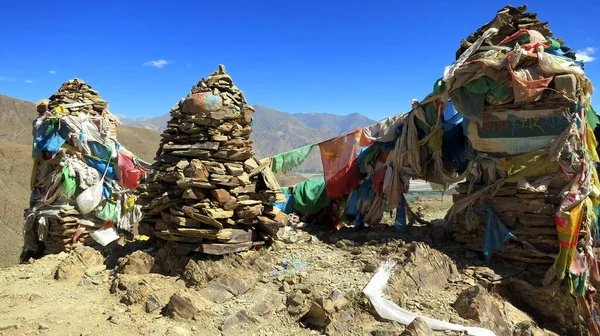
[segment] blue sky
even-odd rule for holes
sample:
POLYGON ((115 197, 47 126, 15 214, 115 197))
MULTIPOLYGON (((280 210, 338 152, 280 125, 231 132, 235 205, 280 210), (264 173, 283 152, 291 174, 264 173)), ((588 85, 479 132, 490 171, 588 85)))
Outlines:
MULTIPOLYGON (((401 1, 184 1, 35 1, 3 1, 0 6, 0 93, 32 101, 48 97, 66 80, 77 76, 92 85, 110 104, 113 113, 134 117, 163 115, 201 78, 216 69, 219 63, 224 63, 237 85, 244 91, 249 104, 259 104, 290 112, 326 112, 338 114, 361 113, 377 120, 409 109, 411 98, 424 98, 447 64, 452 63, 460 40, 494 17, 496 11, 505 5, 507 1, 411 1, 406 4, 401 1)), ((592 61, 600 44, 596 19, 600 6, 593 1, 528 1, 529 11, 538 13, 541 20, 549 22, 555 36, 564 38, 568 47, 586 52, 591 62, 586 65, 586 71, 592 82, 600 78, 599 62, 592 61)))

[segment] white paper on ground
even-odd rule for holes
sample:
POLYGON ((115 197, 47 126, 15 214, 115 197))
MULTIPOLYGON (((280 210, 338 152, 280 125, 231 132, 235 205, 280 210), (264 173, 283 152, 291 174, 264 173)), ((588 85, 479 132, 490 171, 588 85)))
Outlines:
POLYGON ((119 237, 116 230, 112 225, 111 227, 110 227, 106 229, 101 229, 95 230, 90 232, 90 236, 98 243, 103 246, 107 245, 113 241, 117 240, 119 237))
POLYGON ((394 267, 396 266, 396 262, 390 259, 379 268, 373 277, 362 291, 370 300, 380 317, 398 322, 404 325, 408 325, 416 318, 421 318, 428 324, 431 329, 438 330, 466 331, 468 335, 477 336, 496 336, 494 332, 485 328, 469 327, 429 318, 413 313, 403 309, 394 303, 382 297, 384 289, 392 273, 394 267))

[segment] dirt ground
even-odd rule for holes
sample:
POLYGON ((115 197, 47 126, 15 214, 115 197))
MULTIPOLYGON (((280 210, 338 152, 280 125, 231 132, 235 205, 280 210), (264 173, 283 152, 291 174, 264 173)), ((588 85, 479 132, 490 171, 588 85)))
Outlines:
MULTIPOLYGON (((105 261, 96 255, 50 255, 31 263, 0 269, 0 335, 236 335, 372 335, 377 336, 400 335, 406 326, 379 317, 362 291, 380 265, 391 259, 398 262, 386 291, 389 299, 407 310, 426 316, 463 325, 495 328, 496 335, 556 335, 537 327, 529 316, 493 294, 486 294, 484 306, 495 307, 491 317, 467 313, 476 302, 461 303, 461 292, 481 286, 491 287, 475 277, 479 257, 452 244, 436 245, 429 227, 417 226, 404 233, 395 232, 390 225, 382 224, 359 231, 321 227, 307 227, 297 230, 289 230, 269 248, 218 258, 195 257, 190 260, 178 257, 169 259, 168 248, 150 252, 156 260, 141 252, 143 262, 135 264, 131 256, 128 262, 134 265, 148 263, 153 266, 150 273, 115 266, 114 260, 105 261), (77 270, 78 259, 86 259, 85 266, 77 270), (530 333, 515 333, 524 327, 530 333)), ((411 204, 414 210, 424 213, 427 221, 445 215, 450 197, 442 202, 440 198, 419 200, 411 204)), ((452 331, 437 331, 429 335, 463 335, 452 331)), ((464 294, 462 300, 473 300, 464 294)))

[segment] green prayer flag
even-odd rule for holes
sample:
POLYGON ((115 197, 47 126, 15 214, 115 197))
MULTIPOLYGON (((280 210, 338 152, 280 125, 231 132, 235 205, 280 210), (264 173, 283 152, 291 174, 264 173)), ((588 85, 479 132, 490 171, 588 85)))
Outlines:
POLYGON ((76 191, 77 186, 75 178, 71 177, 69 174, 69 170, 68 166, 64 166, 62 169, 63 179, 64 177, 64 182, 62 188, 62 193, 65 197, 69 198, 73 197, 76 191))
POLYGON ((299 214, 308 215, 314 214, 318 212, 329 205, 330 201, 325 190, 325 181, 323 177, 320 178, 304 181, 297 185, 294 191, 292 207, 293 211, 299 214))
POLYGON ((587 106, 587 112, 586 110, 587 118, 588 122, 593 131, 594 130, 600 122, 599 118, 592 106, 590 102, 587 106))
POLYGON ((311 144, 288 152, 282 153, 272 157, 271 164, 271 170, 275 173, 281 172, 286 173, 290 171, 298 166, 304 161, 311 151, 315 144, 311 144))
POLYGON ((107 221, 110 221, 116 224, 118 222, 119 216, 118 209, 116 204, 109 201, 108 200, 100 213, 99 213, 98 217, 107 221))

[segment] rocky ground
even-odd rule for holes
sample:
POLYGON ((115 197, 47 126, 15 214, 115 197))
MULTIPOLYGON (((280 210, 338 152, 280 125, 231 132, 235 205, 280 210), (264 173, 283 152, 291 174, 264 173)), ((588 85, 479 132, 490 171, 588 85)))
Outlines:
MULTIPOLYGON (((498 296, 494 283, 498 276, 493 269, 483 267, 480 256, 445 241, 444 232, 435 225, 414 227, 407 233, 398 233, 385 224, 361 231, 310 226, 288 231, 270 248, 219 258, 198 257, 190 259, 175 256, 170 246, 135 252, 127 257, 106 259, 90 248, 79 248, 70 254, 51 255, 30 263, 0 270, 0 335, 234 335, 242 333, 246 335, 463 335, 458 332, 428 330, 420 319, 409 327, 380 318, 362 291, 380 265, 391 258, 398 263, 387 287, 387 297, 405 309, 421 315, 468 326, 481 326, 493 330, 496 335, 556 335, 540 327, 526 314, 498 296)), ((412 207, 435 218, 449 202, 436 198, 416 201, 412 207)))

